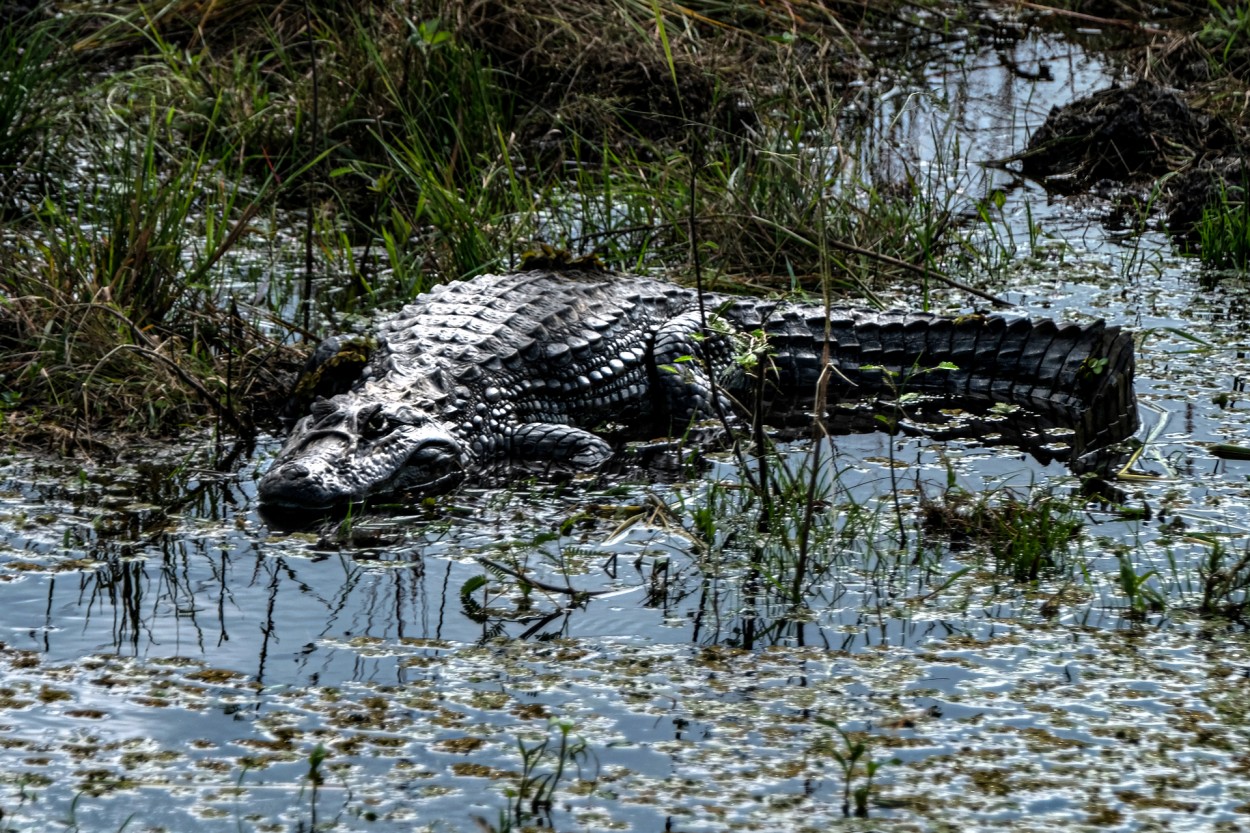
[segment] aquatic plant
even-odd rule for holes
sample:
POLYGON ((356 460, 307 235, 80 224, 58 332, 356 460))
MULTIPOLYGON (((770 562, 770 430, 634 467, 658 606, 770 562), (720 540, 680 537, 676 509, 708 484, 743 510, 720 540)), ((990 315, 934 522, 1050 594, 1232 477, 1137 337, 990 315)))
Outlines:
POLYGON ((1122 552, 1118 554, 1119 568, 1117 576, 1119 588, 1127 604, 1125 614, 1128 619, 1143 620, 1150 614, 1164 612, 1168 606, 1168 601, 1161 591, 1153 583, 1158 580, 1158 571, 1152 568, 1142 573, 1138 573, 1130 555, 1122 552))
POLYGON ((322 771, 322 765, 329 756, 329 752, 323 744, 319 743, 309 752, 308 759, 309 768, 305 778, 310 791, 309 812, 309 829, 315 831, 318 825, 317 820, 317 802, 320 789, 324 783, 325 777, 322 771))
POLYGON ((926 499, 921 502, 921 523, 928 533, 937 534, 985 549, 994 559, 996 570, 1019 582, 1034 582, 1043 577, 1059 574, 1066 566, 1062 559, 1084 525, 1072 504, 1045 489, 1031 490, 1025 497, 1009 489, 973 493, 952 484, 937 500, 926 499))
MULTIPOLYGON (((699 619, 708 623, 708 630, 697 629, 696 636, 746 649, 788 640, 801 625, 819 613, 823 589, 844 580, 846 576, 885 573, 898 563, 897 531, 886 514, 886 501, 859 502, 846 490, 841 478, 849 464, 840 461, 830 438, 824 437, 803 446, 769 442, 762 450, 754 446, 734 468, 741 478, 729 481, 715 480, 678 493, 664 508, 660 522, 652 509, 646 513, 651 524, 680 528, 697 551, 697 572, 703 579, 699 619)), ((675 584, 672 564, 665 566, 664 586, 675 584)))
POLYGON ((829 734, 820 738, 815 745, 816 752, 832 757, 842 771, 843 779, 843 795, 842 814, 847 817, 854 816, 860 818, 868 817, 874 777, 884 765, 901 765, 901 759, 873 760, 867 741, 861 733, 851 734, 844 730, 834 721, 817 716, 817 723, 834 729, 841 741, 841 747, 829 734), (863 782, 857 783, 856 778, 862 768, 863 782))
MULTIPOLYGON (((502 636, 505 632, 502 617, 491 608, 490 579, 484 574, 469 579, 462 584, 459 591, 461 610, 465 617, 483 626, 483 641, 502 636), (480 589, 483 593, 483 598, 480 602, 475 595, 480 589)), ((527 583, 519 582, 516 588, 523 598, 527 597, 530 588, 527 583)))
POLYGON ((1194 230, 1198 243, 1198 255, 1204 263, 1221 268, 1245 269, 1250 262, 1250 206, 1245 195, 1250 192, 1245 182, 1234 188, 1221 183, 1215 194, 1215 203, 1205 208, 1194 230))
POLYGON ((583 765, 589 765, 594 757, 585 740, 573 734, 574 724, 569 718, 548 718, 547 733, 543 738, 527 746, 523 738, 518 737, 517 746, 522 766, 515 785, 506 791, 511 801, 512 818, 519 824, 532 817, 549 819, 553 808, 556 791, 568 768, 576 767, 580 778, 583 765), (545 765, 548 771, 539 771, 545 765))
POLYGON ((1207 543, 1206 557, 1198 569, 1202 590, 1199 612, 1208 615, 1216 615, 1242 621, 1250 599, 1250 546, 1244 547, 1240 553, 1230 553, 1217 538, 1199 538, 1207 543))

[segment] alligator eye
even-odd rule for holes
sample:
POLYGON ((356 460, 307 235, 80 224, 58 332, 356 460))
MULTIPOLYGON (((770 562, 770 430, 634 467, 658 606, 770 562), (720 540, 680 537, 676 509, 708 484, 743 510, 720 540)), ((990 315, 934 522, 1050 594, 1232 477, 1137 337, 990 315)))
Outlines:
POLYGON ((369 415, 362 426, 363 433, 370 436, 379 436, 387 432, 388 426, 388 418, 379 410, 369 415))

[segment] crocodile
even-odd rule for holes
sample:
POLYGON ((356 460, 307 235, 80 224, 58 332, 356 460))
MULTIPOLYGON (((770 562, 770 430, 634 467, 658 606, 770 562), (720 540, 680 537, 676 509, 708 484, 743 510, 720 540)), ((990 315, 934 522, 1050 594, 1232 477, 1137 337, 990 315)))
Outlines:
MULTIPOLYGON (((506 462, 550 465, 571 471, 594 471, 614 456, 605 428, 630 427, 636 434, 680 432, 694 421, 717 416, 723 425, 742 417, 744 408, 810 413, 821 385, 827 402, 908 390, 966 401, 1010 403, 1047 415, 1051 424, 1066 426, 1073 459, 1080 461, 1129 437, 1139 425, 1133 383, 1134 347, 1130 334, 1099 321, 1084 324, 997 314, 945 316, 923 312, 874 310, 708 293, 648 278, 599 272, 538 270, 478 277, 435 287, 378 325, 375 349, 311 403, 257 487, 261 504, 280 509, 323 509, 374 499, 448 490, 469 474, 506 462)), ((343 350, 344 340, 330 339, 317 350, 304 374, 310 378, 343 350)))

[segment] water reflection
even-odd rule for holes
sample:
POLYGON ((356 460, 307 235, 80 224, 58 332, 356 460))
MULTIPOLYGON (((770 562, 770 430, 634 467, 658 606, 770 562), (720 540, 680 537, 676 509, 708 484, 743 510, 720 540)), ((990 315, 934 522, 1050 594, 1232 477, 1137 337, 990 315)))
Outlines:
MULTIPOLYGON (((645 507, 705 500, 698 487, 613 486, 606 491, 530 488, 512 493, 464 491, 445 512, 356 518, 349 537, 339 540, 334 527, 286 534, 268 533, 249 506, 251 482, 199 475, 184 481, 168 470, 162 479, 146 464, 129 483, 116 470, 103 477, 85 476, 76 488, 34 480, 28 470, 17 469, 6 492, 25 491, 22 499, 8 501, 10 517, 43 507, 45 521, 29 520, 6 543, 29 559, 25 572, 10 571, 11 583, 29 598, 34 585, 44 587, 39 649, 59 659, 105 648, 133 656, 168 656, 187 651, 237 660, 250 653, 249 674, 263 685, 274 650, 295 657, 291 646, 315 646, 327 639, 449 639, 473 643, 499 636, 551 639, 584 634, 647 633, 651 639, 706 644, 808 644, 812 632, 841 624, 796 622, 788 605, 779 604, 761 574, 743 581, 750 554, 734 547, 750 531, 726 527, 715 541, 701 542, 670 509, 665 524, 647 524, 645 507), (128 502, 111 496, 128 489, 136 496, 128 502), (634 522, 621 533, 623 518, 634 522)), ((899 594, 913 578, 895 577, 903 584, 851 591, 845 581, 814 585, 813 609, 857 608, 874 595, 899 594)), ((860 488, 868 495, 882 483, 879 470, 862 479, 860 488)), ((894 581, 873 567, 871 582, 894 581)), ((868 436, 867 445, 891 440, 868 436)))
MULTIPOLYGON (((275 535, 254 515, 250 479, 168 475, 158 489, 179 511, 117 500, 127 481, 122 468, 69 481, 10 463, 5 515, 28 520, 13 530, 5 572, 5 663, 11 697, 49 698, 61 728, 37 742, 48 720, 8 708, 32 759, 58 759, 83 738, 67 714, 107 714, 94 733, 151 738, 149 755, 176 753, 172 763, 139 766, 151 784, 183 779, 213 787, 159 806, 145 821, 185 828, 187 807, 199 816, 226 807, 224 831, 251 817, 308 819, 299 791, 313 738, 325 738, 353 786, 329 805, 359 809, 362 797, 391 813, 421 807, 418 818, 486 816, 498 801, 464 765, 513 768, 516 731, 534 739, 531 715, 564 714, 594 739, 600 765, 631 795, 644 795, 673 771, 740 772, 749 760, 777 769, 810 753, 812 717, 836 709, 841 725, 914 739, 890 750, 910 766, 944 765, 970 743, 1002 749, 1008 757, 1035 753, 1040 721, 1051 738, 1074 729, 1030 711, 1038 679, 1083 705, 1082 721, 1138 723, 1146 733, 1170 731, 1167 723, 1142 723, 1143 713, 1170 714, 1177 697, 1205 697, 1197 683, 1178 690, 1174 675, 1197 673, 1171 656, 1166 677, 1149 630, 1109 650, 1089 646, 1122 622, 1109 600, 1085 592, 1051 624, 1030 624, 1037 595, 1008 581, 967 581, 930 600, 925 595, 960 566, 959 555, 925 556, 890 533, 870 547, 862 525, 823 554, 833 566, 808 597, 805 616, 779 601, 762 572, 752 576, 748 529, 726 527, 706 540, 655 507, 697 509, 705 482, 463 491, 436 512, 359 516, 341 543, 334 527, 275 535), (1100 704, 1085 693, 1110 673, 1151 684, 1100 704), (467 737, 482 745, 470 759, 440 746, 467 737), (244 791, 233 799, 220 791, 238 781, 244 791), (132 511, 134 520, 96 523, 132 511)), ((891 489, 890 460, 907 465, 901 486, 910 492, 956 476, 1002 484, 1064 475, 1015 455, 877 434, 839 440, 839 492, 830 493, 826 517, 844 519, 848 500, 870 505, 891 489)), ((116 819, 118 787, 140 748, 96 746, 91 755, 103 777, 75 783, 84 806, 116 819)), ((809 771, 802 795, 835 818, 839 782, 809 771)), ((665 823, 645 802, 622 813, 642 829, 665 823)), ((759 790, 796 785, 752 769, 759 790)), ((187 453, 179 471, 197 470, 199 456, 187 453)), ((1097 736, 1081 729, 1070 737, 1097 746, 1097 736)), ((734 463, 725 460, 707 475, 720 479, 734 463)), ((689 801, 713 800, 697 788, 689 801)))

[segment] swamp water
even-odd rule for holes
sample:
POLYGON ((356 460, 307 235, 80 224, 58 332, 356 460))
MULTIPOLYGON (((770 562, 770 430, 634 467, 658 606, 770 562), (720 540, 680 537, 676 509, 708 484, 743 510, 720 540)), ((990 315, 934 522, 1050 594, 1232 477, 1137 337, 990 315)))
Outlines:
MULTIPOLYGON (((703 538, 689 532, 697 508, 734 497, 731 461, 676 484, 531 486, 466 491, 404 514, 353 518, 348 545, 332 533, 272 531, 256 510, 254 483, 278 445, 268 441, 238 470, 222 476, 209 468, 210 442, 129 450, 117 468, 80 468, 10 454, 0 465, 0 747, 0 829, 105 831, 472 830, 504 827, 517 789, 554 790, 526 823, 561 830, 1240 830, 1250 827, 1250 639, 1241 628, 1193 615, 1211 540, 1238 554, 1250 543, 1250 463, 1217 461, 1208 446, 1250 439, 1250 408, 1212 404, 1245 376, 1246 286, 1233 277, 1206 288, 1203 274, 1155 235, 1116 241, 1078 203, 1050 203, 1035 185, 1014 183, 1002 208, 1017 256, 999 264, 1021 308, 1038 315, 1096 314, 1144 333, 1137 383, 1147 427, 1158 429, 1146 466, 1164 477, 1123 483, 1129 506, 1151 508, 1148 520, 1088 505, 1064 568, 1030 585, 996 573, 990 557, 922 538, 910 518, 921 492, 939 498, 952 478, 966 490, 1043 487, 1065 497, 1077 487, 1068 471, 1002 448, 865 434, 837 439, 821 554, 830 566, 812 588, 804 621, 782 620, 743 579, 751 532, 727 521, 703 538), (1124 564, 1169 610, 1135 616, 1124 564), (905 548, 892 524, 896 496, 907 518, 905 548), (870 816, 843 818, 862 789, 870 816), (522 594, 513 573, 542 583, 522 594)), ((1016 62, 1046 60, 1054 81, 1035 82, 1006 73, 990 51, 929 79, 933 97, 899 94, 882 119, 898 142, 925 149, 938 123, 957 129, 975 159, 1007 156, 1051 106, 1106 85, 1106 70, 1065 43, 1039 39, 1017 45, 1016 62)))

